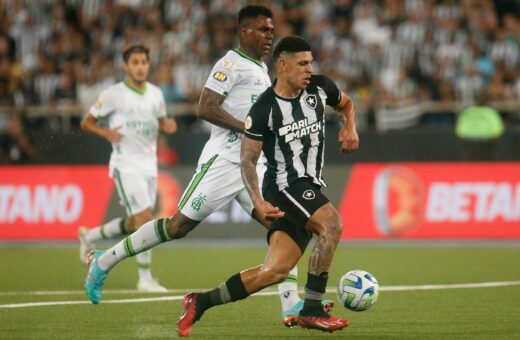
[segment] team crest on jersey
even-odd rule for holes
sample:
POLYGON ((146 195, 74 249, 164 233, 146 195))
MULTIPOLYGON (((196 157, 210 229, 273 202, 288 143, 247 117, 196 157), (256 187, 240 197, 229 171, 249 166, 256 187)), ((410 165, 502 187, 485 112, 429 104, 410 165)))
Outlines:
POLYGON ((199 193, 198 196, 193 199, 191 203, 191 206, 193 210, 198 212, 207 199, 206 195, 201 193, 199 193))
POLYGON ((303 193, 302 197, 307 200, 313 200, 315 198, 315 194, 313 190, 309 189, 307 190, 303 193))
POLYGON ((95 108, 99 110, 102 106, 102 103, 100 101, 96 101, 95 106, 95 108))
POLYGON ((317 99, 316 95, 312 94, 308 94, 304 99, 305 104, 310 108, 314 110, 317 106, 317 99))
POLYGON ((221 71, 216 71, 213 75, 212 77, 217 80, 221 82, 223 82, 227 80, 227 74, 221 71))
POLYGON ((227 59, 225 60, 223 60, 221 64, 222 66, 222 67, 226 68, 230 68, 233 64, 233 62, 231 60, 227 59))

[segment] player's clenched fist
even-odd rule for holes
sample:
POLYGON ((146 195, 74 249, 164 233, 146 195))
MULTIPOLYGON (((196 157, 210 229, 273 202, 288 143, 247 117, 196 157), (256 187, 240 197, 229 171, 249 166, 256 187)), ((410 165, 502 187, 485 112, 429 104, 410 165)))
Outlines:
POLYGON ((357 150, 359 146, 359 137, 357 132, 355 128, 350 128, 345 126, 339 131, 338 140, 340 147, 340 151, 343 153, 347 153, 352 152, 357 150))

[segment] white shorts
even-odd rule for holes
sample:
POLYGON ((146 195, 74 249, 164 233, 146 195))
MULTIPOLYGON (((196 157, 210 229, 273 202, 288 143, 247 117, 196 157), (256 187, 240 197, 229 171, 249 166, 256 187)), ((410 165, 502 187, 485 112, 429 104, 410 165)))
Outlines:
POLYGON ((117 190, 121 205, 125 208, 128 216, 133 216, 149 208, 154 209, 157 195, 157 176, 148 176, 136 173, 122 172, 115 168, 113 172, 113 177, 117 190))
MULTIPOLYGON (((232 163, 221 157, 215 155, 205 163, 198 165, 196 172, 189 183, 179 202, 178 209, 182 214, 195 221, 203 221, 214 212, 219 210, 235 199, 247 213, 251 215, 254 207, 250 197, 245 187, 241 177, 240 164, 236 163, 232 163)), ((265 164, 259 163, 257 167, 260 189, 262 184, 263 178, 266 168, 265 164)))

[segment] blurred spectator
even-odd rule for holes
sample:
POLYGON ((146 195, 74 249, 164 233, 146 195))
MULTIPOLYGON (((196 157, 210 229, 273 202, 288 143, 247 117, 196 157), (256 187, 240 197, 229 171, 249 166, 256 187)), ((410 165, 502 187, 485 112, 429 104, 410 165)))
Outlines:
MULTIPOLYGON (((517 5, 511 5, 514 1, 472 0, 387 0, 383 1, 355 0, 319 1, 265 0, 276 12, 277 39, 288 34, 299 34, 312 41, 315 71, 327 75, 348 91, 357 91, 364 102, 373 101, 368 106, 377 106, 382 99, 389 100, 405 97, 423 101, 474 100, 476 92, 485 89, 494 100, 520 99, 520 22, 517 5)), ((150 62, 169 102, 184 101, 196 103, 212 65, 223 52, 235 46, 236 11, 250 0, 96 0, 82 1, 74 0, 16 1, 0 0, 0 104, 19 107, 76 101, 82 106, 81 113, 85 112, 103 88, 123 77, 120 53, 129 43, 143 43, 151 48, 153 58, 150 62)))
POLYGON ((61 76, 60 81, 54 93, 53 100, 57 105, 61 105, 65 104, 68 105, 77 103, 77 99, 76 86, 73 74, 70 72, 64 72, 61 76))
POLYGON ((32 161, 38 152, 27 134, 25 133, 23 119, 18 115, 14 114, 9 117, 7 125, 7 129, 4 133, 0 134, 0 146, 2 161, 3 164, 26 164, 32 161))
POLYGON ((487 98, 491 101, 501 101, 509 99, 512 99, 512 95, 510 89, 506 85, 504 81, 503 73, 499 70, 494 73, 489 84, 485 90, 487 98))
POLYGON ((185 101, 186 99, 185 95, 175 82, 175 78, 173 72, 173 68, 170 61, 164 60, 159 66, 156 72, 154 83, 160 88, 163 93, 166 103, 168 104, 185 101))
POLYGON ((484 86, 483 80, 479 73, 478 68, 474 65, 470 65, 467 69, 463 76, 457 78, 455 84, 456 96, 456 100, 457 100, 463 103, 472 103, 475 99, 476 95, 483 90, 484 86))
POLYGON ((93 102, 95 102, 102 91, 116 81, 113 74, 109 61, 103 59, 101 55, 97 54, 91 54, 88 65, 84 65, 84 68, 79 71, 81 80, 77 85, 77 97, 83 113, 87 113, 93 102))

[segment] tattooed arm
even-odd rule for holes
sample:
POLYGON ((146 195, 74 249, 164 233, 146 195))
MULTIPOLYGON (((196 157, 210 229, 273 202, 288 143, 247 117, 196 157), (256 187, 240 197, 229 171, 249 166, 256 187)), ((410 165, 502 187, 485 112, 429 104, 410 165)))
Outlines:
POLYGON ((258 176, 256 170, 257 162, 262 150, 263 142, 254 140, 243 136, 241 147, 241 173, 244 184, 252 200, 259 219, 268 221, 277 219, 283 217, 284 213, 278 208, 273 206, 268 202, 264 200, 260 192, 258 181, 258 176))
POLYGON ((258 181, 258 177, 256 171, 256 166, 257 162, 262 150, 263 142, 259 141, 256 141, 246 137, 242 137, 241 154, 241 173, 243 181, 247 190, 249 194, 252 199, 253 203, 262 198, 259 188, 258 181))

